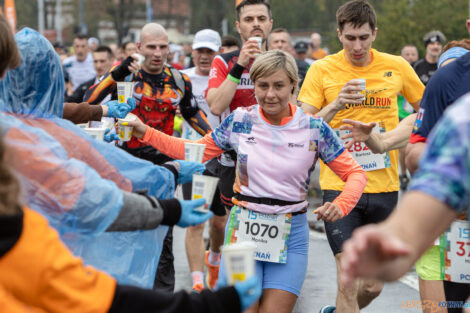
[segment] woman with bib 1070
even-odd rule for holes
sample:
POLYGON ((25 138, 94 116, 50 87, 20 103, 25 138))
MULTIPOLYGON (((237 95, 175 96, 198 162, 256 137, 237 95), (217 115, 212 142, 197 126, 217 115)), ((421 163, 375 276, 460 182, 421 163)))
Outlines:
MULTIPOLYGON (((260 302, 250 308, 246 312, 291 312, 300 293, 307 267, 309 234, 306 213, 309 178, 319 157, 347 184, 340 196, 331 203, 327 203, 316 210, 319 218, 329 222, 336 221, 349 213, 359 199, 366 184, 366 174, 344 147, 334 131, 320 118, 305 114, 302 109, 288 102, 296 92, 298 79, 296 63, 292 56, 279 50, 272 50, 259 55, 250 69, 250 77, 255 87, 255 94, 258 104, 247 108, 239 108, 233 112, 211 133, 195 142, 205 144, 204 162, 229 150, 237 152, 237 161, 234 204, 227 223, 225 244, 244 241, 253 241, 257 246, 255 254, 256 264, 256 274, 262 282, 263 294, 260 302)), ((184 159, 184 139, 170 137, 137 121, 128 123, 134 127, 134 136, 176 159, 184 159)), ((221 265, 221 280, 225 274, 221 265)))

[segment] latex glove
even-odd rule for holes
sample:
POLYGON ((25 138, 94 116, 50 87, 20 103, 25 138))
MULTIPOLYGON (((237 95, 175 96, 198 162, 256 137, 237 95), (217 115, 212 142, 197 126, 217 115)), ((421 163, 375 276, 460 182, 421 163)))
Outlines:
POLYGON ((111 129, 106 129, 104 137, 104 141, 109 142, 116 141, 114 140, 119 140, 119 136, 117 134, 113 133, 109 134, 110 130, 111 129))
POLYGON ((188 161, 176 160, 176 161, 180 166, 180 168, 178 172, 178 176, 177 183, 179 184, 183 184, 191 182, 193 178, 192 179, 193 174, 198 173, 203 173, 205 169, 205 168, 204 164, 193 162, 188 161))
POLYGON ((132 98, 128 98, 127 103, 120 103, 116 100, 110 101, 104 104, 108 106, 108 112, 107 117, 124 118, 130 112, 135 109, 136 105, 136 101, 132 98))
POLYGON ((213 212, 209 211, 210 212, 204 213, 194 211, 194 209, 205 204, 205 198, 193 200, 179 200, 182 210, 180 219, 177 223, 178 226, 183 227, 194 226, 202 223, 209 219, 213 217, 213 212))
POLYGON ((258 300, 262 293, 262 286, 257 276, 253 276, 242 282, 237 282, 234 286, 239 296, 242 309, 242 312, 252 305, 258 300))

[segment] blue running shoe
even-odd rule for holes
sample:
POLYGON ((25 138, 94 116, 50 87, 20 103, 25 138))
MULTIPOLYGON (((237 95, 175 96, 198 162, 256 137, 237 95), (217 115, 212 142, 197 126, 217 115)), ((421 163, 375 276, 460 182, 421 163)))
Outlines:
POLYGON ((329 305, 322 307, 322 308, 319 313, 336 313, 336 307, 334 306, 329 305))

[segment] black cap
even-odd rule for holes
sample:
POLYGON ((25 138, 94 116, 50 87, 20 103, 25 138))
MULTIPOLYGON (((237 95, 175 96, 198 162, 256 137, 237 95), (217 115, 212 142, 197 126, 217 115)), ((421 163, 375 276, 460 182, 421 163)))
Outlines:
POLYGON ((308 51, 308 43, 304 41, 298 41, 294 46, 294 50, 295 48, 296 53, 304 53, 308 51))

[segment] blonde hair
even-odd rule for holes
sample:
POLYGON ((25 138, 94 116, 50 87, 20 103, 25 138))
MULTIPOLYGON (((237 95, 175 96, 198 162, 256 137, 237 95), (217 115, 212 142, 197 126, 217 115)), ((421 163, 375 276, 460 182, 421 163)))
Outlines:
POLYGON ((271 50, 263 53, 257 57, 250 70, 250 78, 254 84, 258 78, 267 76, 273 73, 278 70, 283 70, 294 85, 294 89, 292 93, 295 93, 298 85, 299 80, 298 75, 298 69, 294 58, 289 54, 283 51, 275 49, 277 50, 271 50))

